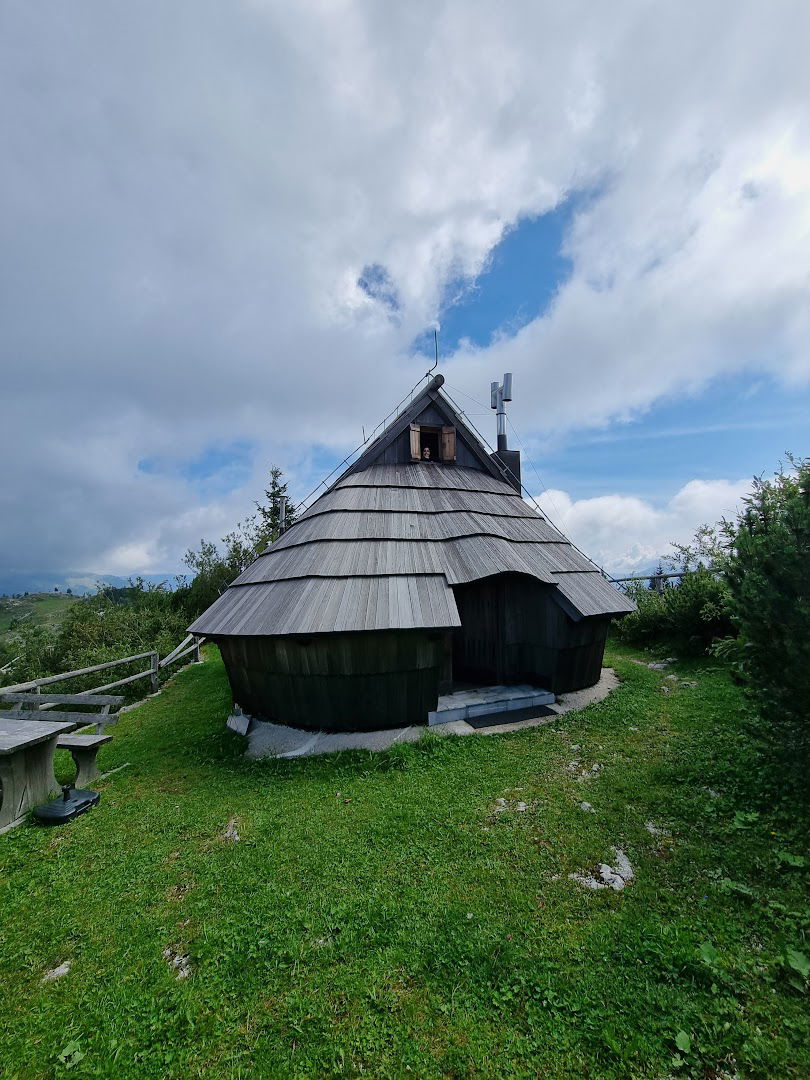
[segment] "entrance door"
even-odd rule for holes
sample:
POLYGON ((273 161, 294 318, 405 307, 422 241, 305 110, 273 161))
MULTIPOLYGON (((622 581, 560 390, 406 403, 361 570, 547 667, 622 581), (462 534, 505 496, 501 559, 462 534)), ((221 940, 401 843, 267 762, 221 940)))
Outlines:
POLYGON ((504 573, 453 588, 462 627, 453 634, 453 678, 455 682, 470 682, 480 685, 527 683, 550 688, 561 643, 559 621, 563 616, 549 594, 550 587, 524 574, 504 573))
POLYGON ((461 628, 455 632, 453 643, 453 677, 455 682, 470 682, 480 685, 501 684, 507 677, 504 649, 504 589, 501 575, 454 588, 454 593, 461 621, 461 628))

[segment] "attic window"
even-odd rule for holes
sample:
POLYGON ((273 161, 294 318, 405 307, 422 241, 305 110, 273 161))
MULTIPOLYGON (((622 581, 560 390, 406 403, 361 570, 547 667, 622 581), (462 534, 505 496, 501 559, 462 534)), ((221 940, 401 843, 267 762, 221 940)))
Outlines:
POLYGON ((411 459, 415 461, 426 461, 448 463, 456 461, 456 429, 451 426, 440 427, 424 425, 410 424, 410 437, 411 459))

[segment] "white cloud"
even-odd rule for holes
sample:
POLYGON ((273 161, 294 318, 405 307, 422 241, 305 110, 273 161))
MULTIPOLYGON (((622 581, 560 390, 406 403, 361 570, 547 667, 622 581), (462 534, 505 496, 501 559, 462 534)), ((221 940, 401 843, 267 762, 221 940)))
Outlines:
POLYGON ((660 508, 637 496, 616 494, 577 500, 564 491, 550 489, 535 499, 550 519, 581 549, 600 566, 616 576, 644 573, 654 567, 660 557, 672 553, 671 544, 690 542, 700 524, 713 524, 724 517, 733 518, 742 498, 750 488, 750 481, 704 480, 694 479, 686 484, 660 508))
POLYGON ((322 469, 322 450, 350 447, 423 374, 424 362, 407 354, 412 338, 434 319, 448 282, 479 274, 496 242, 520 217, 550 211, 571 193, 591 192, 566 242, 573 269, 549 314, 485 350, 464 349, 445 365, 449 381, 480 398, 494 375, 511 368, 520 388, 513 415, 524 436, 598 423, 642 409, 666 393, 687 394, 719 374, 747 369, 798 383, 810 375, 810 137, 808 131, 810 7, 801 0, 664 7, 633 0, 611 5, 452 0, 383 5, 367 0, 282 4, 249 0, 224 5, 88 2, 82 5, 6 5, 0 18, 0 139, 0 359, 9 468, 0 495, 0 565, 101 570, 138 557, 131 571, 176 567, 181 550, 245 513, 269 461, 279 462, 303 492, 322 469), (229 497, 205 500, 179 476, 143 476, 136 464, 144 458, 185 461, 236 437, 256 446, 254 476, 229 497), (399 306, 373 301, 356 283, 366 265, 385 266, 399 306))

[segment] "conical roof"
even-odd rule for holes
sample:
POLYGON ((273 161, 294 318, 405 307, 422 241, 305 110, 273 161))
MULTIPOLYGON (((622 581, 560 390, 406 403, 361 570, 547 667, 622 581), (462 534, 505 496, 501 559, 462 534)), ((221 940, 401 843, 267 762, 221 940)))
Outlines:
POLYGON ((189 627, 192 632, 212 636, 297 635, 374 630, 451 629, 461 625, 452 587, 506 572, 526 574, 552 587, 552 595, 572 619, 623 614, 634 606, 554 527, 520 497, 434 381, 304 515, 231 584, 228 590, 189 627), (427 410, 454 428, 465 447, 465 465, 428 462, 387 463, 383 460, 396 438, 427 410))

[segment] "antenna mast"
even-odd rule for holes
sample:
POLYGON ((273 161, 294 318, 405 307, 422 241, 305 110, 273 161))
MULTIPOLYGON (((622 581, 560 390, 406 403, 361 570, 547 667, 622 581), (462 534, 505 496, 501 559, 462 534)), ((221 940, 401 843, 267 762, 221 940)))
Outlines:
POLYGON ((504 373, 503 382, 500 386, 496 380, 491 383, 491 408, 496 411, 497 425, 497 451, 504 451, 508 449, 507 438, 505 403, 512 400, 512 373, 504 373))

